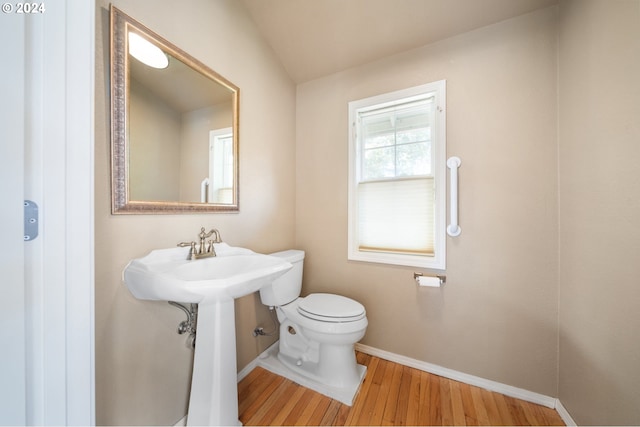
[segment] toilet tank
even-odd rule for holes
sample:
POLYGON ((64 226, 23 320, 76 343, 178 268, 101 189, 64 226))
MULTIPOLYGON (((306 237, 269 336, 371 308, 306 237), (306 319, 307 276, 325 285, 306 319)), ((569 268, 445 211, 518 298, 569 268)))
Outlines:
POLYGON ((301 291, 303 271, 304 251, 298 250, 287 250, 280 252, 272 253, 271 256, 275 256, 283 259, 293 265, 291 269, 276 279, 271 285, 265 286, 260 290, 260 297, 263 304, 269 306, 281 306, 293 301, 299 297, 301 291))

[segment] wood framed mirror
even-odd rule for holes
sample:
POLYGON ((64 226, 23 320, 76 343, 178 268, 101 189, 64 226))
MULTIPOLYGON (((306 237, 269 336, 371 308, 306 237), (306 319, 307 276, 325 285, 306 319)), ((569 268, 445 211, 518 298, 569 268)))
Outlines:
POLYGON ((162 214, 216 212, 235 212, 239 210, 239 134, 239 88, 207 66, 121 11, 111 5, 110 19, 111 137, 112 214, 162 214), (162 63, 148 65, 137 59, 139 44, 155 49, 162 63))

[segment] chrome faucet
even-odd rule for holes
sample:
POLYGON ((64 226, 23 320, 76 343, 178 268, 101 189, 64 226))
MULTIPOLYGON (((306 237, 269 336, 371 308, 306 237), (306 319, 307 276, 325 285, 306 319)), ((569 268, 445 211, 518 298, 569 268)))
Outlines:
POLYGON ((198 233, 199 245, 195 241, 178 243, 177 246, 182 247, 190 247, 190 250, 187 259, 192 260, 209 257, 215 257, 216 255, 214 243, 222 243, 219 231, 216 229, 211 229, 208 233, 203 226, 199 234, 198 233), (207 241, 210 236, 214 236, 213 238, 207 241))

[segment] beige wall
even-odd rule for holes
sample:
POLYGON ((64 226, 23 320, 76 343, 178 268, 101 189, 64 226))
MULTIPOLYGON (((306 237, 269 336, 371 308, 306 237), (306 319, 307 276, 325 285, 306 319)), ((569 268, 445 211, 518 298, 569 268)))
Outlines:
MULTIPOLYGON (((303 293, 329 291, 356 298, 366 306, 370 323, 364 344, 551 396, 558 396, 579 424, 638 424, 640 403, 637 390, 640 379, 638 252, 640 210, 638 168, 640 161, 640 79, 640 0, 561 0, 560 7, 543 10, 317 80, 294 87, 236 0, 198 1, 190 8, 160 9, 153 0, 120 0, 113 3, 206 63, 241 88, 241 209, 240 214, 147 216, 110 216, 109 175, 108 54, 106 0, 97 0, 96 149, 96 352, 97 420, 99 424, 171 424, 186 413, 192 354, 175 330, 184 314, 164 303, 135 301, 121 282, 120 274, 129 259, 194 236, 200 226, 216 226, 229 243, 267 252, 296 246, 307 251, 303 293), (348 101, 441 79, 447 79, 448 154, 462 157, 460 204, 461 237, 448 239, 447 284, 443 289, 417 289, 412 279, 413 269, 347 261, 347 105, 348 101)), ((269 323, 266 311, 254 294, 237 302, 238 362, 241 369, 272 341, 250 337, 257 322, 269 323)))
POLYGON ((639 425, 640 421, 640 137, 640 1, 578 0, 562 2, 560 8, 559 62, 560 220, 560 288, 559 399, 579 425, 639 425))
POLYGON ((555 397, 557 382, 557 209, 556 8, 544 10, 297 86, 297 132, 296 245, 306 251, 304 292, 330 291, 353 297, 366 305, 369 326, 363 344, 555 397), (463 233, 457 238, 447 240, 447 285, 441 289, 418 289, 413 280, 413 269, 347 261, 347 201, 348 145, 347 102, 441 79, 447 79, 447 110, 448 155, 460 156, 460 221, 463 233))
POLYGON ((129 116, 131 121, 137 125, 129 128, 130 184, 130 196, 132 200, 180 200, 180 164, 181 140, 180 135, 182 126, 180 114, 162 101, 144 86, 134 81, 130 84, 129 116))
MULTIPOLYGON (((191 371, 192 351, 185 346, 186 337, 176 334, 176 326, 185 318, 183 313, 163 302, 147 302, 134 299, 121 281, 121 273, 129 259, 142 256, 154 248, 171 247, 180 241, 195 238, 201 226, 218 228, 227 242, 266 252, 294 247, 295 181, 295 87, 258 34, 237 0, 201 0, 179 5, 159 4, 153 0, 116 0, 115 5, 194 56, 240 87, 240 213, 199 215, 110 215, 108 75, 108 1, 96 0, 96 121, 95 175, 96 375, 96 415, 98 424, 121 424, 134 425, 173 424, 186 414, 191 371)), ((255 358, 271 341, 253 338, 251 332, 260 321, 270 328, 267 311, 254 295, 236 301, 239 370, 255 358)))

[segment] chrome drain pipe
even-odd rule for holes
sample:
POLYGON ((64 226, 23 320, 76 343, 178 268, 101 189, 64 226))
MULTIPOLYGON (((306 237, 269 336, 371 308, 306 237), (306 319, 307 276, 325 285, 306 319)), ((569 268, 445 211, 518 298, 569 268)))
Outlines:
POLYGON ((177 333, 183 335, 181 334, 189 333, 189 337, 186 344, 188 348, 189 347, 193 349, 195 348, 196 339, 197 319, 197 304, 190 304, 190 307, 188 309, 185 305, 172 301, 168 301, 169 304, 182 310, 187 316, 187 320, 180 322, 177 328, 177 333))

